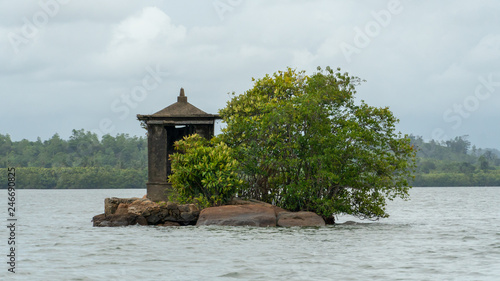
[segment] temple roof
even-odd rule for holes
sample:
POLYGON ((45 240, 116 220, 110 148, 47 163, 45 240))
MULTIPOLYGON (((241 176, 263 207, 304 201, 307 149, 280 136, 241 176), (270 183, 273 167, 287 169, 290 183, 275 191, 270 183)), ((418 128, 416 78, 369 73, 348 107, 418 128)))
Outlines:
POLYGON ((180 118, 190 118, 215 119, 221 119, 218 115, 214 114, 210 114, 205 112, 198 108, 188 102, 184 92, 183 88, 180 89, 180 94, 177 98, 177 102, 172 104, 157 112, 151 115, 137 115, 138 119, 141 120, 148 119, 167 120, 171 118, 179 119, 180 118))

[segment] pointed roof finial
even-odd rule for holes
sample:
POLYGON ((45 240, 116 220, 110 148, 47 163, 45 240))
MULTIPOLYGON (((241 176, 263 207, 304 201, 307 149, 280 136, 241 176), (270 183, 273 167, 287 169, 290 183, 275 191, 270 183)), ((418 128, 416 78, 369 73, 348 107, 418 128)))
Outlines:
POLYGON ((178 97, 177 102, 182 102, 187 103, 187 97, 185 95, 184 90, 182 87, 180 90, 180 95, 178 97))

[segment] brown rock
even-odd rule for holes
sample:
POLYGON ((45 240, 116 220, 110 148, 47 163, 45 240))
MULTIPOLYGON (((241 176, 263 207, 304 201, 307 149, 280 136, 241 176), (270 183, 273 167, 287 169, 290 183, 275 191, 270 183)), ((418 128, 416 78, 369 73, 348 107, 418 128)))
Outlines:
POLYGON ((149 224, 154 225, 160 222, 162 218, 168 215, 168 211, 164 210, 164 212, 157 203, 153 202, 148 199, 139 199, 129 204, 128 208, 128 212, 134 214, 145 217, 148 223, 149 224))
POLYGON ((277 222, 277 226, 287 227, 300 226, 304 227, 317 226, 325 226, 325 222, 323 218, 312 212, 300 211, 302 212, 283 212, 279 214, 277 222))
POLYGON ((152 212, 159 211, 160 207, 155 203, 147 199, 142 199, 132 202, 128 207, 128 212, 146 217, 150 216, 152 212))
POLYGON ((178 209, 178 204, 174 202, 172 202, 170 201, 166 203, 166 208, 170 210, 173 210, 178 209))
POLYGON ((180 204, 182 205, 178 205, 177 208, 181 213, 185 212, 189 212, 190 211, 189 206, 189 204, 180 204))
POLYGON ((126 226, 130 225, 141 224, 145 222, 145 218, 134 214, 113 214, 111 215, 101 214, 93 217, 93 227, 109 227, 126 226))
POLYGON ((281 213, 286 212, 291 212, 289 211, 284 209, 276 206, 272 206, 275 212, 276 217, 278 217, 281 213))
POLYGON ((162 224, 158 224, 158 226, 179 226, 181 225, 177 222, 165 221, 167 222, 165 222, 162 224))
POLYGON ((166 220, 164 221, 181 221, 180 213, 178 209, 170 210, 167 209, 168 215, 162 219, 166 220))
POLYGON ((151 212, 146 218, 149 224, 153 224, 154 225, 160 223, 164 220, 164 218, 168 216, 168 211, 164 209, 159 208, 152 211, 151 212))
POLYGON ((243 226, 259 226, 263 227, 270 226, 276 226, 276 218, 274 209, 272 207, 260 204, 249 204, 245 205, 229 205, 217 207, 212 207, 204 209, 201 212, 196 226, 207 225, 243 226))
MULTIPOLYGON (((181 225, 193 225, 197 222, 200 212, 199 208, 194 204, 180 204, 173 202, 160 202, 156 203, 148 199, 132 198, 119 198, 114 197, 105 199, 105 212, 106 216, 115 215, 120 215, 124 216, 130 214, 136 215, 138 219, 136 223, 143 225, 157 225, 162 224, 168 221, 179 223, 181 225)), ((109 220, 103 220, 103 226, 112 225, 124 225, 126 224, 123 217, 118 219, 119 222, 109 222, 109 220)))
POLYGON ((259 205, 272 206, 271 204, 261 201, 253 199, 248 199, 234 198, 229 201, 227 205, 259 205))
POLYGON ((186 204, 182 205, 179 205, 180 216, 181 220, 187 224, 195 224, 199 218, 200 212, 199 208, 194 204, 186 204))
POLYGON ((253 199, 248 199, 234 198, 226 205, 262 205, 271 207, 274 209, 276 216, 283 212, 289 212, 289 211, 271 204, 261 201, 253 199))
POLYGON ((137 223, 138 224, 142 226, 149 225, 147 220, 146 218, 142 216, 138 216, 136 221, 137 223))
POLYGON ((139 198, 120 198, 113 197, 109 198, 106 198, 104 202, 105 208, 104 206, 105 212, 105 214, 109 215, 114 214, 117 209, 119 205, 119 204, 124 203, 129 204, 137 200, 139 200, 139 198))
POLYGON ((115 212, 113 213, 116 214, 127 214, 128 212, 128 210, 129 204, 125 203, 120 203, 117 208, 115 212))

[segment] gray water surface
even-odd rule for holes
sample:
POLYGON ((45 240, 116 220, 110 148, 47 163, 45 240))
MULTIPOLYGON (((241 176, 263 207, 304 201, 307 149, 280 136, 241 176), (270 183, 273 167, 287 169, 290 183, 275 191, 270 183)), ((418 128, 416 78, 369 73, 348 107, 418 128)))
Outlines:
MULTIPOLYGON (((92 228, 91 217, 103 212, 105 197, 142 197, 146 190, 18 190, 17 268, 15 274, 7 273, 8 265, 4 262, 0 269, 0 280, 500 280, 500 187, 460 187, 455 188, 412 188, 410 201, 394 200, 387 208, 392 217, 375 222, 360 221, 349 217, 338 217, 339 222, 354 220, 359 223, 352 225, 338 225, 320 228, 195 227, 148 227, 92 228)), ((5 225, 0 233, 0 253, 7 262, 7 231, 5 225)), ((8 216, 6 194, 1 196, 4 216, 8 216)))

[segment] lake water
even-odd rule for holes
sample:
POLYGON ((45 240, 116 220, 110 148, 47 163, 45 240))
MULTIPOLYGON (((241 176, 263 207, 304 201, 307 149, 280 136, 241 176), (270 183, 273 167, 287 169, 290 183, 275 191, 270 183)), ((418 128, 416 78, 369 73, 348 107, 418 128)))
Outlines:
MULTIPOLYGON (((320 228, 195 227, 147 227, 135 226, 115 228, 92 228, 91 217, 103 212, 105 197, 142 197, 146 190, 17 190, 18 219, 16 232, 17 260, 15 275, 7 272, 8 239, 6 190, 2 190, 1 201, 4 217, 0 234, 0 254, 4 257, 0 271, 0 280, 500 280, 500 187, 459 187, 455 188, 412 188, 410 201, 394 200, 387 208, 392 217, 376 222, 369 222, 353 225, 338 225, 320 228)), ((349 217, 338 217, 339 222, 353 219, 349 217)))

